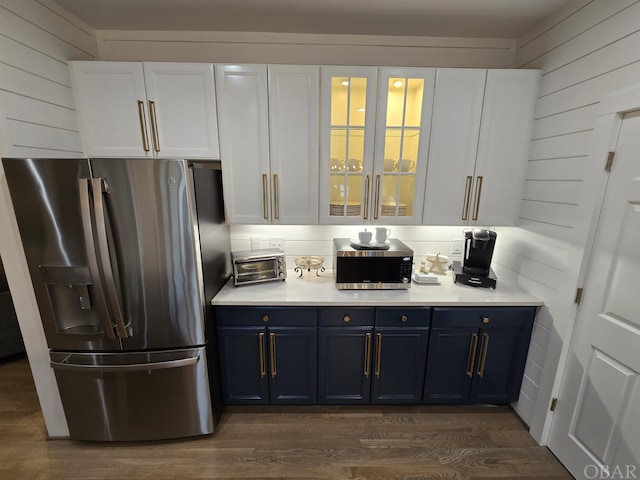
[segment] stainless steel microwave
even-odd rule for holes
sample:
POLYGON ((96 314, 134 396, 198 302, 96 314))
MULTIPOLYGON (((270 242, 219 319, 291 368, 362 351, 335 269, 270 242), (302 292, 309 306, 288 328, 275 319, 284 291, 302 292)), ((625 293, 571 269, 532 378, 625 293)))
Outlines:
POLYGON ((388 249, 372 249, 353 246, 349 238, 334 238, 334 276, 337 289, 405 289, 410 288, 413 262, 413 250, 397 239, 390 239, 388 249))
POLYGON ((232 252, 231 254, 234 282, 236 286, 240 285, 257 283, 278 280, 286 280, 286 263, 284 253, 281 249, 263 249, 259 250, 232 252))

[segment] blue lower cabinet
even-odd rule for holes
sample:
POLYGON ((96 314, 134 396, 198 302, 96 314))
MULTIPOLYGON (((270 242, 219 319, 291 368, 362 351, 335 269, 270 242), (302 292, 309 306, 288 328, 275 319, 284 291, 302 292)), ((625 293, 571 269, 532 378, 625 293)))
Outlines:
POLYGON ((266 358, 266 327, 238 327, 218 326, 218 345, 220 362, 223 402, 229 404, 269 404, 269 391, 266 358))
POLYGON ((317 382, 317 312, 316 308, 230 307, 217 307, 216 315, 223 401, 226 404, 317 404, 316 386, 317 382))
POLYGON ((369 404, 372 372, 373 332, 375 316, 375 309, 364 307, 350 307, 344 308, 337 307, 319 309, 318 346, 318 400, 320 404, 369 404))
POLYGON ((269 383, 270 403, 275 404, 316 404, 316 396, 317 372, 316 363, 317 349, 316 326, 312 327, 269 327, 267 331, 269 338, 269 383))
POLYGON ((371 403, 380 404, 418 404, 422 401, 429 332, 430 318, 430 308, 377 308, 374 334, 374 353, 371 403))
POLYGON ((535 311, 533 307, 495 307, 489 308, 472 307, 468 308, 434 308, 427 363, 423 402, 431 404, 507 404, 517 400, 525 366, 535 311))

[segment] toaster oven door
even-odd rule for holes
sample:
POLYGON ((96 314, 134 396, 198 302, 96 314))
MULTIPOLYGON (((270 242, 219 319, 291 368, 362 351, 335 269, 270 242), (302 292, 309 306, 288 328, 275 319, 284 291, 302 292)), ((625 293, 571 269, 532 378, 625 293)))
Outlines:
POLYGON ((278 265, 277 258, 262 259, 256 259, 244 261, 238 261, 234 263, 235 276, 234 280, 236 285, 241 284, 254 283, 271 280, 278 279, 278 265))

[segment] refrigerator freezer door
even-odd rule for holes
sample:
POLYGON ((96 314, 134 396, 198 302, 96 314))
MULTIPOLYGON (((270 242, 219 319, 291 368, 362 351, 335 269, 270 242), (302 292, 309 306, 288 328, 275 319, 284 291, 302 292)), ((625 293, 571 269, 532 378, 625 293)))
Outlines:
POLYGON ((209 434, 213 432, 213 419, 210 400, 205 349, 201 347, 194 349, 170 350, 158 352, 118 353, 51 353, 51 364, 55 372, 72 440, 129 441, 156 440, 209 434))
MULTIPOLYGON (((96 231, 106 230, 108 234, 111 263, 112 279, 105 276, 106 289, 112 309, 120 307, 127 333, 121 335, 124 350, 178 348, 204 344, 204 302, 193 194, 193 186, 186 162, 182 160, 140 159, 124 159, 90 159, 94 185, 102 185, 106 223, 96 231)), ((104 272, 108 272, 110 266, 103 263, 104 272)))
POLYGON ((52 349, 81 350, 121 350, 120 342, 113 333, 113 324, 108 313, 97 264, 93 226, 93 213, 90 201, 90 174, 88 161, 80 159, 2 159, 30 274, 48 344, 52 349))

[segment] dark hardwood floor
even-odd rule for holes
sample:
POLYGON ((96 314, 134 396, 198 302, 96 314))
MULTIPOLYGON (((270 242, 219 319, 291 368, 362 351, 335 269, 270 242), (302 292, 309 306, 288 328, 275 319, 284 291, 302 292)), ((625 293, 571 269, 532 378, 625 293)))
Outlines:
POLYGON ((215 434, 208 437, 174 441, 129 444, 83 443, 66 440, 48 440, 26 358, 0 363, 0 479, 14 480, 23 479, 204 479, 232 478, 239 479, 442 479, 474 480, 509 479, 531 480, 538 479, 556 480, 572 478, 546 448, 538 446, 508 407, 347 407, 227 408, 215 434))

